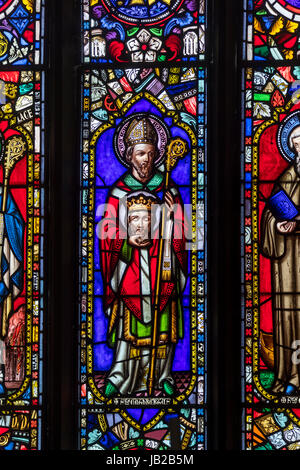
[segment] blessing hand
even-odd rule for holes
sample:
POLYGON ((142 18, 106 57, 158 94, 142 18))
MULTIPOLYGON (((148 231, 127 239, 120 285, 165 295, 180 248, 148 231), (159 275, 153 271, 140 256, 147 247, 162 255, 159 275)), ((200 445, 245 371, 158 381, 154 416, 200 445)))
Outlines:
POLYGON ((285 221, 281 222, 278 222, 276 225, 277 230, 282 234, 287 234, 291 233, 295 230, 297 223, 294 221, 285 221))
POLYGON ((165 194, 165 199, 164 201, 166 205, 167 211, 168 209, 169 214, 172 214, 174 212, 175 206, 175 202, 173 197, 170 191, 167 191, 165 194))

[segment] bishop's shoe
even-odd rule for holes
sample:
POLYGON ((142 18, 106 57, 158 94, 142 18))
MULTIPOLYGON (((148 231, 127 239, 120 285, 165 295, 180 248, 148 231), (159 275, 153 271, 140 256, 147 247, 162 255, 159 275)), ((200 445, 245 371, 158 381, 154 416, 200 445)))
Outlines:
POLYGON ((106 383, 105 387, 104 396, 107 398, 112 398, 118 394, 120 393, 113 383, 108 380, 106 383))
POLYGON ((1 382, 0 385, 0 399, 5 398, 6 396, 6 389, 4 385, 5 384, 1 382))
POLYGON ((289 396, 293 396, 298 395, 299 390, 298 389, 296 386, 289 384, 288 386, 287 384, 285 391, 285 395, 289 396))

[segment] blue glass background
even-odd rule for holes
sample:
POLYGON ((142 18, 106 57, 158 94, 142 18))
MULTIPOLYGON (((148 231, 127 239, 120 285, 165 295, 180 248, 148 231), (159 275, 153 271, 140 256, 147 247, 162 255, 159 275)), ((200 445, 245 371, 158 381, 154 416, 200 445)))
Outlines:
POLYGON ((131 6, 130 0, 125 0, 120 7, 118 0, 110 0, 118 12, 123 14, 131 18, 142 19, 154 18, 164 13, 170 9, 167 4, 162 2, 158 0, 151 6, 143 5, 139 5, 139 4, 131 6))
POLYGON ((300 0, 286 0, 287 3, 298 8, 300 8, 300 0))

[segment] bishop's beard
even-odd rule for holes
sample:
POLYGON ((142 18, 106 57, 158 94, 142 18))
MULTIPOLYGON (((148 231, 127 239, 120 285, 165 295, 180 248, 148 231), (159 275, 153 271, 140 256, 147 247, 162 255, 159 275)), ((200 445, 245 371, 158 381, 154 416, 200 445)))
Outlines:
POLYGON ((138 164, 135 168, 139 176, 144 179, 150 177, 152 173, 152 165, 148 163, 144 163, 144 164, 138 166, 138 164))

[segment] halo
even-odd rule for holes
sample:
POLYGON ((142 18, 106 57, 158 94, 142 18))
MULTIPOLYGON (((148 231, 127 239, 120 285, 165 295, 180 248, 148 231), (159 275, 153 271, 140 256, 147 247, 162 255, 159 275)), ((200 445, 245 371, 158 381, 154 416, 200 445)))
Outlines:
POLYGON ((136 119, 148 118, 155 130, 157 134, 158 139, 157 141, 158 155, 155 161, 154 160, 154 164, 157 168, 161 164, 164 158, 167 144, 170 138, 170 134, 169 130, 163 121, 156 116, 152 114, 146 113, 134 113, 123 120, 117 128, 114 137, 114 149, 117 157, 124 166, 129 167, 129 163, 127 161, 125 157, 126 148, 125 139, 126 132, 130 123, 133 119, 138 118, 136 119))
POLYGON ((279 15, 283 16, 291 21, 299 23, 300 19, 300 0, 266 0, 266 7, 269 12, 273 15, 279 15))
POLYGON ((281 153, 285 160, 292 163, 295 159, 295 153, 290 147, 289 142, 290 136, 294 129, 299 126, 300 128, 300 111, 298 110, 288 115, 283 121, 279 128, 277 139, 279 149, 281 153))

